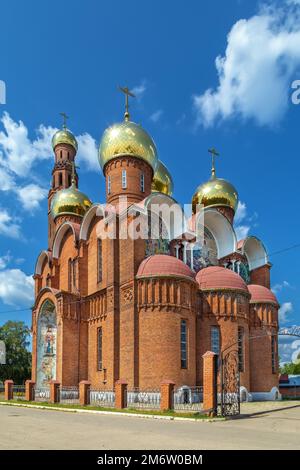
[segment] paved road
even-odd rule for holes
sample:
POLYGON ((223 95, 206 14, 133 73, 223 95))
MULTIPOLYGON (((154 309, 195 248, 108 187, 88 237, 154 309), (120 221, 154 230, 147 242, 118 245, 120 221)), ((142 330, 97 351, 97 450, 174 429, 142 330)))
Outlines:
POLYGON ((101 415, 70 413, 60 411, 32 409, 0 405, 0 449, 94 449, 98 450, 115 449, 279 449, 300 449, 300 403, 290 402, 291 403, 263 405, 248 404, 243 407, 243 413, 253 413, 248 417, 228 421, 212 422, 194 422, 168 421, 110 415, 101 415))

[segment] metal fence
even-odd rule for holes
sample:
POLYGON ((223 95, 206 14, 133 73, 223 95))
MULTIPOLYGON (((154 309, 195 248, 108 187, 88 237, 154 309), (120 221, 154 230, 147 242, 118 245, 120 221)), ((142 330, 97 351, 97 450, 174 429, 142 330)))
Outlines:
POLYGON ((25 385, 13 385, 13 398, 16 400, 25 400, 25 385))
POLYGON ((93 406, 110 407, 110 408, 115 406, 115 392, 112 390, 110 390, 90 389, 90 405, 93 406))
POLYGON ((64 386, 59 388, 59 401, 60 403, 71 404, 79 404, 79 387, 73 386, 64 386))
POLYGON ((161 394, 159 389, 152 390, 142 391, 138 389, 127 390, 127 407, 130 408, 153 409, 160 409, 161 394))
POLYGON ((173 398, 173 404, 174 410, 191 411, 201 411, 203 408, 203 387, 181 387, 174 391, 173 398))
POLYGON ((50 401, 50 388, 48 387, 34 387, 34 392, 33 399, 36 401, 42 402, 46 402, 50 401))

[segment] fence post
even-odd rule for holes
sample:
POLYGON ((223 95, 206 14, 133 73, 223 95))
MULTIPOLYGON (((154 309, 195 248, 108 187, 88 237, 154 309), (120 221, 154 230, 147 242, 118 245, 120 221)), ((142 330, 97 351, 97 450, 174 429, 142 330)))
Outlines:
POLYGON ((217 376, 216 371, 217 365, 216 360, 217 354, 208 350, 203 356, 203 409, 208 410, 211 415, 214 416, 217 414, 217 376))
POLYGON ((171 381, 165 381, 161 383, 161 396, 160 409, 163 411, 169 410, 174 408, 173 398, 175 383, 171 381))
POLYGON ((14 382, 11 380, 6 380, 5 383, 5 400, 12 400, 13 398, 13 388, 14 382))
POLYGON ((118 380, 115 384, 115 407, 120 409, 128 407, 127 406, 127 387, 128 385, 126 381, 122 380, 118 380))
POLYGON ((28 401, 34 401, 34 392, 35 382, 29 379, 30 380, 26 380, 25 385, 25 400, 28 401))
POLYGON ((91 383, 88 381, 81 381, 79 384, 79 397, 80 405, 89 405, 90 403, 90 389, 91 383))
POLYGON ((50 381, 50 402, 53 403, 58 403, 59 401, 59 394, 60 384, 58 381, 54 380, 50 381))

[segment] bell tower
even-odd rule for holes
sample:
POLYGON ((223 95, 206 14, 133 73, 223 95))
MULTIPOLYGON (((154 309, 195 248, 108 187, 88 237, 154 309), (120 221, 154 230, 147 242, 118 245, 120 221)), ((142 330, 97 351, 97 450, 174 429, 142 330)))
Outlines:
MULTIPOLYGON (((48 195, 48 241, 49 247, 51 247, 55 232, 55 225, 51 215, 51 203, 53 198, 57 191, 69 188, 72 183, 73 168, 78 147, 78 145, 75 137, 70 130, 67 129, 67 122, 68 116, 64 113, 60 113, 63 119, 62 129, 55 133, 52 139, 52 146, 55 157, 54 167, 52 171, 52 183, 48 195)), ((76 188, 78 187, 78 176, 74 167, 74 173, 73 177, 76 188)))

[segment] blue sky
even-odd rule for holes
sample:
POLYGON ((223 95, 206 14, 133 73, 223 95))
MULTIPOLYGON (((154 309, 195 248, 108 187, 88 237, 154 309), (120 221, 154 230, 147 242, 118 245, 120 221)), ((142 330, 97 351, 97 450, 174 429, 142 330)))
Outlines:
MULTIPOLYGON (((54 129, 60 126, 60 110, 70 115, 69 126, 79 138, 80 187, 95 203, 104 201, 104 180, 95 157, 99 139, 108 125, 123 118, 123 98, 117 90, 118 83, 135 89, 137 97, 131 107, 132 119, 142 124, 154 138, 161 158, 172 172, 175 185, 174 197, 182 203, 189 203, 195 188, 209 177, 210 163, 207 149, 213 145, 222 153, 217 163, 217 174, 231 181, 238 189, 241 203, 238 223, 240 232, 255 234, 264 241, 273 264, 272 283, 282 307, 281 313, 282 325, 287 326, 299 323, 299 260, 300 248, 286 249, 300 243, 298 205, 300 163, 298 156, 300 106, 291 102, 291 83, 300 78, 300 0, 289 0, 261 2, 239 0, 215 1, 145 1, 47 0, 43 2, 6 0, 1 2, 0 59, 0 79, 6 83, 6 103, 0 106, 0 324, 10 318, 30 321, 30 312, 6 312, 31 305, 31 279, 37 254, 47 246, 47 193, 53 161, 49 142, 54 129)), ((300 346, 294 339, 286 341, 281 350, 281 355, 286 361, 300 346)))

